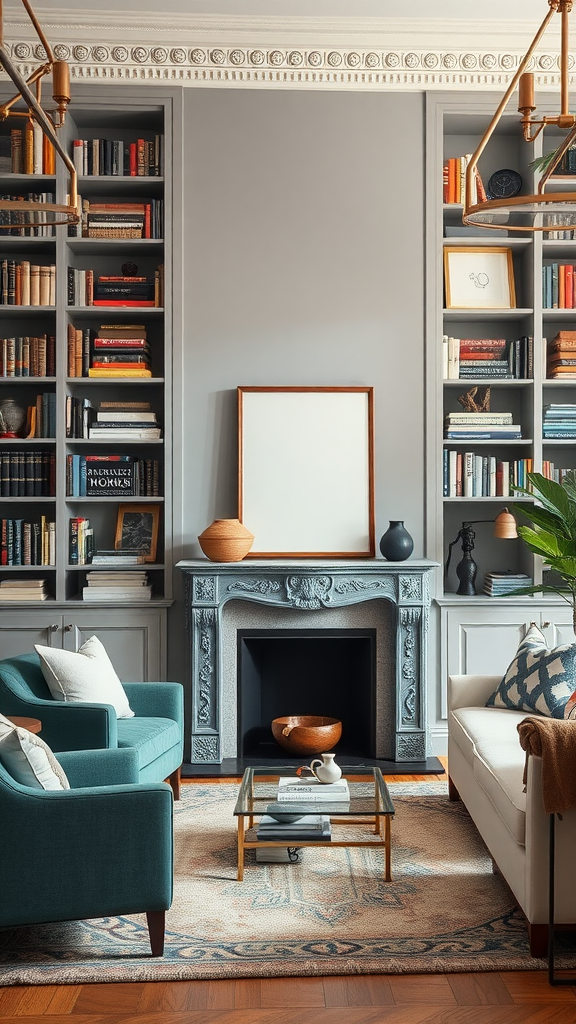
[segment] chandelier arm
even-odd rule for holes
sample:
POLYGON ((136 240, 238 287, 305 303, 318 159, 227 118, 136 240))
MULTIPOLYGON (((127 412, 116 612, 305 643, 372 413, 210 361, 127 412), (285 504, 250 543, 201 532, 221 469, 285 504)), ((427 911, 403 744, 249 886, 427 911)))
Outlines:
MULTIPOLYGON (((23 97, 18 93, 6 102, 0 105, 0 112, 3 120, 10 113, 14 116, 28 116, 26 112, 22 111, 11 111, 11 107, 23 97)), ((34 70, 26 80, 27 85, 32 85, 40 78, 45 75, 50 73, 51 69, 51 65, 42 65, 34 70)))
POLYGON ((37 121, 41 126, 44 133, 48 138, 62 159, 70 174, 70 186, 69 205, 73 207, 77 206, 77 173, 73 162, 62 145, 50 120, 35 98, 24 79, 11 61, 3 46, 0 44, 0 64, 12 80, 37 121))
POLYGON ((32 9, 28 0, 21 0, 22 3, 37 34, 46 53, 50 65, 54 64, 54 56, 51 48, 37 19, 32 9))
POLYGON ((576 138, 576 124, 567 134, 561 144, 556 151, 553 158, 540 179, 537 190, 538 194, 543 193, 546 184, 563 157, 570 147, 576 138))
POLYGON ((551 6, 520 64, 509 85, 489 125, 476 150, 469 161, 466 171, 466 187, 465 191, 466 199, 464 215, 473 204, 473 185, 475 178, 475 170, 479 159, 490 139, 514 90, 521 76, 524 72, 542 36, 545 32, 551 19, 557 11, 557 6, 551 6))

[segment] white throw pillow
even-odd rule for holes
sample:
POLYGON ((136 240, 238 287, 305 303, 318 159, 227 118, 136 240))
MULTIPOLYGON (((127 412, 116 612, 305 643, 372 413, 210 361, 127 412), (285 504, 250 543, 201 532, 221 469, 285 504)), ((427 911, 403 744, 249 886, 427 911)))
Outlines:
POLYGON ((86 702, 113 705, 119 718, 133 717, 134 713, 130 707, 127 696, 102 643, 96 636, 91 636, 79 649, 76 653, 34 644, 40 658, 41 668, 53 698, 68 702, 86 702))
POLYGON ((0 761, 13 779, 21 784, 35 789, 52 790, 68 790, 70 786, 64 771, 51 750, 41 738, 16 725, 0 714, 0 761))

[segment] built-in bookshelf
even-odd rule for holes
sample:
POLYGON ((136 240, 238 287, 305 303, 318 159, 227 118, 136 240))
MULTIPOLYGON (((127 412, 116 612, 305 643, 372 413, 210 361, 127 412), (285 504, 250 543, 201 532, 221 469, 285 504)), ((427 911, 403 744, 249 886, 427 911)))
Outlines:
MULTIPOLYGON (((171 95, 152 96, 149 89, 76 88, 61 137, 79 169, 78 188, 82 217, 78 228, 62 228, 39 235, 0 233, 0 401, 10 398, 27 413, 17 437, 1 439, 0 519, 2 523, 0 580, 45 578, 46 598, 40 607, 59 609, 65 619, 74 610, 76 623, 111 626, 115 602, 104 587, 94 588, 96 572, 115 572, 114 564, 90 565, 92 551, 114 551, 118 540, 120 513, 126 530, 131 504, 145 538, 149 524, 153 526, 155 553, 137 568, 150 586, 122 599, 122 606, 147 606, 156 618, 153 626, 155 654, 136 659, 155 675, 164 671, 165 611, 172 597, 171 520, 171 402, 166 398, 171 385, 171 224, 164 211, 171 210, 171 178, 164 172, 171 147, 171 95), (81 611, 88 581, 97 593, 85 615, 81 611), (51 543, 28 542, 51 523, 51 543), (79 531, 82 548, 71 544, 79 531), (23 553, 23 526, 26 530, 26 560, 23 553), (29 281, 31 267, 39 289, 29 281)), ((65 170, 58 161, 50 175, 42 172, 49 163, 27 163, 28 173, 12 170, 24 164, 18 152, 13 156, 9 137, 14 124, 0 127, 0 194, 19 196, 47 191, 63 202, 67 186, 65 170)), ((19 601, 17 607, 34 615, 35 601, 19 601)))
MULTIPOLYGON (((576 372, 570 376, 570 344, 553 341, 576 331, 576 312, 569 292, 574 270, 559 270, 559 266, 576 265, 576 241, 559 224, 547 234, 509 232, 504 222, 495 230, 470 229, 462 224, 463 204, 454 184, 450 194, 459 201, 446 202, 449 161, 459 167, 458 159, 474 152, 497 106, 493 96, 431 94, 427 95, 427 231, 428 235, 427 356, 429 427, 427 439, 428 487, 428 555, 445 566, 450 546, 454 542, 448 576, 439 569, 436 594, 442 607, 443 671, 503 671, 522 633, 522 623, 535 619, 548 626, 558 615, 543 598, 494 597, 483 591, 485 578, 490 572, 523 574, 540 583, 547 568, 529 553, 521 540, 496 540, 491 522, 511 500, 524 502, 532 500, 514 491, 532 469, 552 477, 576 466, 576 436, 569 413, 563 420, 561 406, 573 404, 576 416, 576 372), (445 276, 446 251, 462 253, 485 247, 505 249, 512 263, 515 300, 511 308, 453 308, 446 299, 445 276), (477 564, 476 597, 456 595, 459 583, 455 569, 463 554, 458 535, 464 523, 471 523, 476 536, 472 557, 477 564), (474 410, 465 397, 481 403, 488 387, 492 421, 462 417, 464 410, 474 410), (552 298, 551 284, 553 264, 556 289, 552 298)), ((528 165, 542 153, 542 139, 527 145, 519 129, 519 117, 513 99, 478 164, 484 188, 495 171, 509 169, 522 177, 521 192, 533 192, 538 173, 528 165)), ((547 136, 546 151, 554 148, 554 140, 547 136)))

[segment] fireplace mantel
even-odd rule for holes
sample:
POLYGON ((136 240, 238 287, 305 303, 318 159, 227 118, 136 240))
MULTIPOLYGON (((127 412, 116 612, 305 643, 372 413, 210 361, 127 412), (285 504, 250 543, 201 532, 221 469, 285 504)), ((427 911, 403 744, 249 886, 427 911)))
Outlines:
POLYGON ((395 695, 395 760, 399 762, 426 761, 426 642, 430 601, 430 574, 438 564, 425 559, 397 563, 376 559, 348 560, 266 560, 220 563, 199 559, 178 561, 177 567, 184 574, 192 713, 191 764, 220 764, 222 760, 221 745, 222 681, 222 613, 228 600, 241 600, 281 608, 293 608, 301 611, 338 608, 381 598, 396 606, 395 695))

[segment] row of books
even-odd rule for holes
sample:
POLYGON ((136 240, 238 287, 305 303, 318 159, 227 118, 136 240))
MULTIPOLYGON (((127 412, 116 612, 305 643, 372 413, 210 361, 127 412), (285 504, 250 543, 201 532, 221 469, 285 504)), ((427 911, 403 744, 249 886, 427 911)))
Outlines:
POLYGON ((543 427, 543 435, 544 439, 563 439, 572 440, 576 439, 576 404, 566 403, 552 403, 544 406, 543 427))
POLYGON ((72 158, 78 174, 84 176, 98 175, 109 176, 162 176, 164 163, 164 136, 156 133, 153 139, 140 138, 132 142, 97 138, 89 139, 73 139, 72 144, 72 158))
POLYGON ((94 552, 94 532, 89 519, 85 517, 71 517, 69 520, 69 565, 80 565, 91 564, 94 552))
POLYGON ((31 521, 20 518, 0 519, 0 564, 5 566, 34 565, 56 565, 56 525, 54 521, 50 521, 43 514, 38 521, 31 521))
POLYGON ((108 403, 102 403, 94 409, 89 398, 69 395, 66 399, 66 436, 70 438, 96 439, 101 438, 116 438, 126 440, 158 440, 161 436, 161 429, 157 422, 156 415, 148 402, 115 402, 112 406, 108 403))
POLYGON ((574 472, 574 467, 568 468, 557 467, 551 460, 543 460, 542 465, 542 475, 549 479, 561 484, 563 481, 567 473, 574 472))
POLYGON ((164 234, 164 201, 159 198, 152 198, 146 201, 132 202, 116 200, 104 202, 85 199, 80 199, 81 218, 77 235, 92 238, 129 238, 162 239, 164 234))
POLYGON ((5 133, 0 135, 0 173, 55 175, 55 152, 52 144, 42 131, 41 127, 34 120, 26 120, 22 128, 13 128, 9 134, 5 133))
MULTIPOLYGON (((33 215, 25 210, 1 210, 0 215, 0 225, 2 225, 2 235, 21 237, 52 237, 55 232, 54 225, 47 223, 37 223, 38 215, 35 211, 33 215)), ((0 195, 1 201, 14 202, 55 203, 54 192, 29 192, 20 194, 6 193, 0 195)))
POLYGON ((28 449, 19 451, 7 451, 5 447, 0 453, 0 497, 53 497, 55 493, 55 452, 28 449))
POLYGON ((522 439, 521 425, 513 423, 512 412, 452 412, 445 415, 444 426, 444 438, 452 440, 513 440, 522 439))
POLYGON ((19 601, 43 601, 49 599, 48 583, 46 579, 36 579, 28 578, 24 580, 4 580, 0 581, 0 601, 9 603, 19 601))
POLYGON ((546 213, 546 223, 551 226, 550 230, 544 232, 544 238, 550 240, 572 240, 576 237, 576 233, 573 227, 573 214, 546 213))
MULTIPOLYGON (((142 376, 151 376, 150 351, 146 327, 141 324, 104 324, 94 332, 91 328, 75 328, 73 324, 69 324, 67 345, 68 377, 91 376, 90 370, 131 371, 135 369, 142 376)), ((125 376, 122 372, 116 372, 109 375, 125 376)))
POLYGON ((508 497, 514 494, 515 487, 528 485, 527 474, 533 471, 533 459, 505 460, 495 456, 446 449, 443 454, 443 497, 508 497))
POLYGON ((152 599, 152 586, 149 582, 147 572, 143 570, 130 570, 111 572, 100 570, 86 572, 86 585, 82 590, 83 601, 147 601, 152 599))
POLYGON ((546 263, 542 268, 542 303, 544 309, 561 308, 576 308, 576 283, 575 264, 559 263, 546 263))
POLYGON ((118 454, 102 455, 91 455, 67 454, 66 459, 66 494, 71 497, 103 497, 140 496, 145 497, 158 496, 160 476, 158 459, 140 459, 131 455, 118 454))
POLYGON ((534 581, 527 574, 507 572, 489 572, 485 574, 483 586, 483 592, 489 596, 494 597, 506 596, 516 590, 526 587, 531 586, 534 581))
POLYGON ((31 336, 0 338, 0 377, 55 377, 55 336, 43 334, 38 336, 31 336))
POLYGON ((38 395, 34 404, 28 406, 25 433, 25 437, 30 439, 37 438, 56 438, 56 392, 45 392, 38 395))
MULTIPOLYGON (((465 200, 466 174, 467 167, 473 154, 467 154, 459 157, 450 158, 443 163, 443 202, 449 204, 455 203, 464 204, 465 200)), ((479 170, 475 168, 472 199, 473 205, 486 201, 487 197, 486 191, 479 170)))
POLYGON ((576 331, 560 331, 547 347, 547 358, 546 371, 548 379, 562 379, 567 380, 576 379, 576 331))
POLYGON ((444 380, 493 378, 506 379, 532 379, 534 371, 533 338, 527 335, 510 341, 504 339, 464 339, 443 335, 442 342, 442 371, 444 380))
POLYGON ((68 267, 68 277, 67 300, 69 306, 115 306, 158 307, 162 306, 164 294, 164 266, 159 264, 154 273, 154 277, 135 277, 104 275, 96 275, 93 269, 68 267))
POLYGON ((30 306, 54 306, 56 297, 56 265, 34 265, 27 261, 17 261, 3 258, 0 262, 0 304, 5 305, 30 306))

